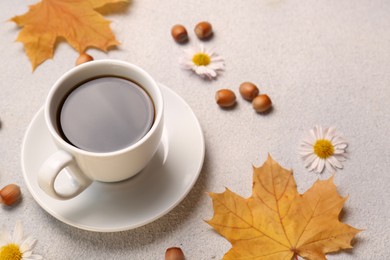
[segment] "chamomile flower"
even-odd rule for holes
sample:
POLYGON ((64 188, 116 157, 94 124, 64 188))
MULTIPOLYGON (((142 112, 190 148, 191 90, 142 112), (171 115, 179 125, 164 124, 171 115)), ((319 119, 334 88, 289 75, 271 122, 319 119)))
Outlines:
POLYGON ((312 171, 320 173, 325 169, 330 172, 332 172, 338 168, 342 170, 343 166, 341 162, 345 161, 346 157, 346 150, 348 143, 336 129, 335 127, 331 127, 323 129, 321 126, 316 126, 310 130, 306 138, 304 138, 299 148, 299 152, 304 162, 305 167, 312 171))
POLYGON ((217 78, 218 73, 224 70, 225 66, 223 57, 219 56, 211 49, 207 50, 202 44, 197 47, 193 47, 184 51, 185 53, 183 57, 179 61, 180 65, 185 69, 192 70, 201 77, 205 77, 209 79, 217 78))
POLYGON ((14 231, 12 236, 6 229, 4 225, 0 233, 0 260, 33 260, 42 259, 42 256, 33 254, 32 250, 35 246, 36 240, 30 236, 24 237, 22 223, 17 220, 14 231))

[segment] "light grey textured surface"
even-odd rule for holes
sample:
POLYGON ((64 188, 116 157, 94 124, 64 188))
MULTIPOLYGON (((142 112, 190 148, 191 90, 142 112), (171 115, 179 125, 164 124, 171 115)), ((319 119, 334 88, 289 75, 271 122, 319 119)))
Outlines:
POLYGON ((212 206, 206 191, 223 192, 224 186, 245 197, 250 195, 252 182, 251 165, 260 165, 269 153, 285 167, 293 169, 300 193, 304 192, 317 178, 326 179, 331 175, 309 173, 304 167, 297 153, 297 148, 306 131, 315 125, 336 126, 349 141, 349 158, 344 169, 336 173, 335 181, 341 194, 348 197, 342 221, 364 230, 354 241, 354 249, 329 255, 329 259, 385 259, 390 257, 388 242, 390 238, 390 140, 388 133, 390 126, 390 2, 386 0, 314 0, 180 1, 134 0, 125 13, 106 16, 112 21, 112 28, 123 45, 106 54, 93 49, 89 53, 97 59, 108 58, 125 60, 139 65, 151 73, 160 82, 166 85, 183 97, 193 109, 203 127, 206 143, 206 158, 199 180, 184 201, 168 214, 152 223, 138 229, 116 233, 94 233, 76 229, 60 222, 42 210, 29 193, 23 180, 20 161, 22 138, 31 119, 42 105, 51 86, 58 77, 74 66, 77 53, 63 42, 59 42, 53 59, 38 67, 34 74, 20 43, 14 43, 19 29, 6 19, 27 11, 27 5, 36 1, 0 1, 0 78, 0 187, 12 182, 19 184, 23 192, 23 200, 18 206, 10 209, 0 206, 0 223, 11 229, 17 219, 22 220, 27 233, 36 237, 38 242, 34 251, 48 259, 162 259, 166 248, 172 246, 182 247, 188 259, 221 259, 231 246, 202 220, 212 217, 212 206), (205 46, 213 46, 226 60, 226 71, 215 81, 207 81, 179 68, 177 61, 183 49, 199 42, 193 32, 194 25, 201 20, 208 20, 214 25, 215 35, 205 46), (249 103, 238 97, 238 105, 232 110, 221 110, 214 103, 214 92, 220 88, 232 88, 238 93, 238 85, 245 80, 257 83, 261 92, 268 93, 275 105, 273 111, 266 115, 255 114, 249 103), (191 39, 188 45, 177 45, 170 37, 170 27, 178 22, 187 26, 191 39))

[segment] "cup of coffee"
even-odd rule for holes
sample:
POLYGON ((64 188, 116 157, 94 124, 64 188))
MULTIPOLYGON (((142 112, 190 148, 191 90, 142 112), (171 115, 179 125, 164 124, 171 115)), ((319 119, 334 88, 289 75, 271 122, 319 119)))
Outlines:
POLYGON ((86 189, 93 181, 110 182, 118 182, 129 178, 140 172, 153 157, 160 143, 163 129, 163 99, 161 91, 154 79, 146 72, 136 65, 116 60, 98 60, 79 65, 66 73, 56 81, 49 93, 44 106, 45 123, 58 150, 44 161, 38 173, 38 183, 41 189, 54 198, 63 200, 73 198, 86 189), (55 185, 56 180, 64 169, 70 177, 68 186, 72 189, 58 191, 55 185))

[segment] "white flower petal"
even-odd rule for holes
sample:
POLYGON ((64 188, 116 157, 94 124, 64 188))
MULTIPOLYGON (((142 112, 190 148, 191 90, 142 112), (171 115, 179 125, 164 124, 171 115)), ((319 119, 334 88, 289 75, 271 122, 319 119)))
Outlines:
POLYGON ((196 68, 195 72, 199 75, 204 76, 202 77, 207 77, 208 79, 212 79, 212 78, 217 76, 217 74, 214 70, 210 69, 206 66, 200 66, 196 68))
POLYGON ((207 48, 209 49, 204 49, 204 53, 211 57, 213 56, 217 56, 215 53, 215 52, 214 48, 207 48))
POLYGON ((23 260, 39 260, 44 258, 40 255, 33 254, 27 258, 24 258, 23 256, 23 260))
POLYGON ((336 132, 336 128, 334 127, 330 127, 326 129, 325 132, 324 139, 329 140, 331 140, 335 134, 336 132))
POLYGON ((345 152, 345 150, 343 149, 335 149, 334 152, 334 154, 344 154, 345 152))
POLYGON ((321 126, 317 126, 318 130, 317 135, 318 139, 324 139, 324 134, 323 130, 321 126))
POLYGON ((325 160, 323 159, 319 159, 319 162, 316 169, 316 172, 321 173, 323 171, 325 164, 325 160))
POLYGON ((218 74, 214 71, 211 72, 210 70, 210 72, 205 74, 209 80, 215 79, 216 78, 218 74))
POLYGON ((13 235, 13 242, 19 244, 23 239, 23 227, 21 221, 16 221, 16 222, 13 235))
POLYGON ((343 138, 339 136, 337 136, 332 140, 332 144, 335 145, 344 144, 348 144, 348 142, 343 138))
POLYGON ((224 62, 224 58, 221 56, 213 56, 212 58, 211 56, 211 60, 210 58, 211 62, 215 63, 213 62, 224 62))
POLYGON ((27 237, 20 246, 21 253, 22 252, 28 251, 31 250, 35 245, 36 241, 37 240, 31 237, 27 237))
POLYGON ((304 161, 304 163, 305 167, 309 167, 314 161, 317 157, 315 156, 317 155, 312 154, 311 155, 307 157, 304 161))
POLYGON ((314 151, 312 146, 307 146, 301 145, 298 149, 299 152, 308 152, 313 153, 313 151, 314 151))
POLYGON ((12 242, 12 240, 11 236, 9 232, 6 228, 5 225, 3 225, 1 230, 0 237, 0 246, 3 245, 8 244, 12 242))
POLYGON ((319 157, 316 157, 309 167, 310 172, 311 171, 315 170, 318 166, 320 159, 319 157))
POLYGON ((328 159, 331 165, 336 168, 342 169, 343 167, 342 165, 334 156, 330 156, 328 159))
POLYGON ((334 168, 332 166, 327 159, 326 161, 325 159, 325 168, 328 172, 333 173, 334 172, 334 168))
POLYGON ((183 68, 188 70, 193 69, 194 65, 192 62, 188 62, 184 61, 183 62, 179 62, 179 63, 181 66, 183 68))
POLYGON ((305 151, 314 152, 313 146, 310 145, 309 147, 309 145, 301 144, 300 148, 299 146, 299 151, 305 151))
POLYGON ((217 62, 215 63, 210 63, 207 67, 214 70, 224 70, 224 64, 222 63, 217 62))
POLYGON ((346 161, 345 155, 343 154, 334 154, 336 155, 332 155, 339 161, 342 162, 346 161))
POLYGON ((209 73, 206 73, 202 74, 202 77, 209 79, 207 80, 212 80, 213 79, 212 75, 209 74, 209 73))
POLYGON ((319 130, 317 124, 312 130, 312 131, 314 134, 314 136, 316 140, 320 139, 319 136, 319 130))
MULTIPOLYGON (((299 151, 299 155, 301 156, 302 160, 304 160, 306 162, 306 158, 307 160, 310 156, 312 159, 312 161, 318 156, 314 154, 313 151, 299 151)), ((306 163, 304 164, 306 165, 306 163)))
POLYGON ((317 137, 317 132, 315 127, 313 130, 312 128, 309 132, 311 136, 314 140, 315 140, 319 139, 317 137))
POLYGON ((192 48, 188 49, 187 49, 183 51, 187 59, 192 59, 193 55, 198 52, 196 51, 198 50, 195 50, 192 48))
POLYGON ((302 141, 300 145, 300 147, 306 147, 308 148, 313 146, 313 145, 308 138, 304 138, 306 139, 302 139, 302 141))
POLYGON ((340 144, 334 145, 335 149, 346 149, 348 145, 344 143, 342 144, 340 144))
POLYGON ((316 139, 312 136, 314 135, 310 134, 308 135, 304 138, 303 139, 302 141, 307 144, 311 146, 313 146, 316 141, 316 139))
POLYGON ((298 152, 300 153, 299 154, 303 157, 309 156, 310 155, 314 153, 311 151, 306 151, 302 150, 298 152))
POLYGON ((207 73, 207 71, 205 67, 206 66, 199 66, 195 68, 195 72, 199 75, 203 75, 203 74, 207 73))
POLYGON ((211 69, 207 67, 206 68, 207 74, 211 76, 212 77, 216 77, 217 75, 216 71, 211 69))

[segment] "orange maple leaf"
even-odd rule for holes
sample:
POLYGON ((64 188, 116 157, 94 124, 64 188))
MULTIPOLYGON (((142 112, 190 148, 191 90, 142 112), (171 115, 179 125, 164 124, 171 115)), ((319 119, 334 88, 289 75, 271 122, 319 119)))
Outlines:
POLYGON ((360 230, 354 228, 339 221, 339 215, 346 200, 337 193, 332 177, 327 180, 315 182, 313 186, 303 194, 298 193, 292 172, 283 168, 269 156, 264 165, 258 168, 254 167, 253 178, 253 193, 251 197, 244 199, 227 189, 222 193, 210 193, 213 202, 214 214, 211 220, 206 221, 232 244, 230 251, 225 254, 224 259, 264 259, 271 260, 292 259, 298 255, 307 259, 326 259, 325 254, 347 248, 351 248, 351 241, 360 230))
POLYGON ((13 17, 11 21, 15 22, 18 26, 23 27, 18 36, 17 41, 22 42, 32 65, 33 70, 44 61, 52 57, 55 44, 59 37, 63 37, 75 49, 82 54, 87 48, 92 47, 106 51, 111 47, 119 44, 109 26, 110 22, 95 10, 102 11, 109 4, 114 4, 128 2, 126 0, 43 0, 42 1, 29 7, 29 11, 22 15, 13 17))

